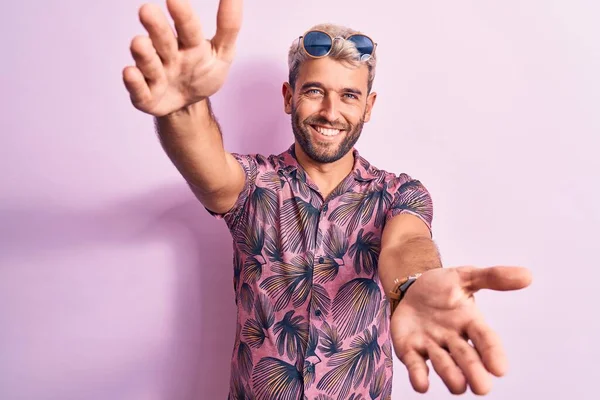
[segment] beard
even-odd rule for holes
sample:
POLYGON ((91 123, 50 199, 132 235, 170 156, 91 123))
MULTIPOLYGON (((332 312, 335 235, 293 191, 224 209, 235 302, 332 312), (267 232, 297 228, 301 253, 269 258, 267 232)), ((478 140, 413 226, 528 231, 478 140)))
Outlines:
POLYGON ((296 140, 307 156, 316 162, 321 163, 332 163, 340 159, 348 153, 354 146, 361 135, 364 123, 364 114, 356 125, 332 122, 322 117, 316 116, 307 118, 303 121, 300 120, 295 107, 292 107, 291 119, 292 121, 292 129, 296 140), (325 127, 342 130, 339 134, 344 134, 343 140, 338 144, 321 142, 314 140, 309 130, 311 125, 319 125, 325 127))

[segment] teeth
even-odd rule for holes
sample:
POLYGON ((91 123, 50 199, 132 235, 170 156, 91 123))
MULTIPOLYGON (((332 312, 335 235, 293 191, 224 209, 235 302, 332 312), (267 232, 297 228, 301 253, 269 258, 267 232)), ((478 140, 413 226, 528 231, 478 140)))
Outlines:
POLYGON ((334 136, 340 133, 340 130, 336 129, 325 128, 318 126, 316 127, 315 127, 318 132, 326 136, 334 136))

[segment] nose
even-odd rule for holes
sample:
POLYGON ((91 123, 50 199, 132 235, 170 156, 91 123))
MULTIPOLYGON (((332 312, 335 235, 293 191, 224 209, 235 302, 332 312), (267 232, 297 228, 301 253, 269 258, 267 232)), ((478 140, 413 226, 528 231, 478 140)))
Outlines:
POLYGON ((325 118, 332 123, 339 119, 339 108, 338 99, 333 94, 328 94, 323 97, 323 100, 321 106, 320 115, 325 118))

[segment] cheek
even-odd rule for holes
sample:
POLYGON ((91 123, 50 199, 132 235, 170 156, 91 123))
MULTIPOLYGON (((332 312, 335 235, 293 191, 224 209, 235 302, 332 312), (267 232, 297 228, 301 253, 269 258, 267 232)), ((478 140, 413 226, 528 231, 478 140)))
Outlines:
POLYGON ((299 99, 295 106, 295 111, 300 121, 304 121, 305 119, 318 113, 320 109, 319 105, 317 102, 305 99, 299 99))
POLYGON ((344 113, 342 113, 343 116, 349 124, 355 126, 360 123, 363 118, 365 115, 365 110, 358 108, 354 107, 354 108, 349 109, 344 113))

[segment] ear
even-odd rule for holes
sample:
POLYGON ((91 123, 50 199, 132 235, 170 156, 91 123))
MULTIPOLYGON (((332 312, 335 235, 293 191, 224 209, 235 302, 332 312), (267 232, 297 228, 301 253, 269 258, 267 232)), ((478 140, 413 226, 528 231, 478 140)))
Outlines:
POLYGON ((370 120, 372 111, 373 108, 377 97, 377 93, 373 92, 368 95, 366 105, 365 116, 364 121, 367 122, 370 120))
POLYGON ((293 89, 291 86, 287 81, 283 85, 282 89, 282 93, 284 101, 284 110, 286 114, 292 114, 293 89))

